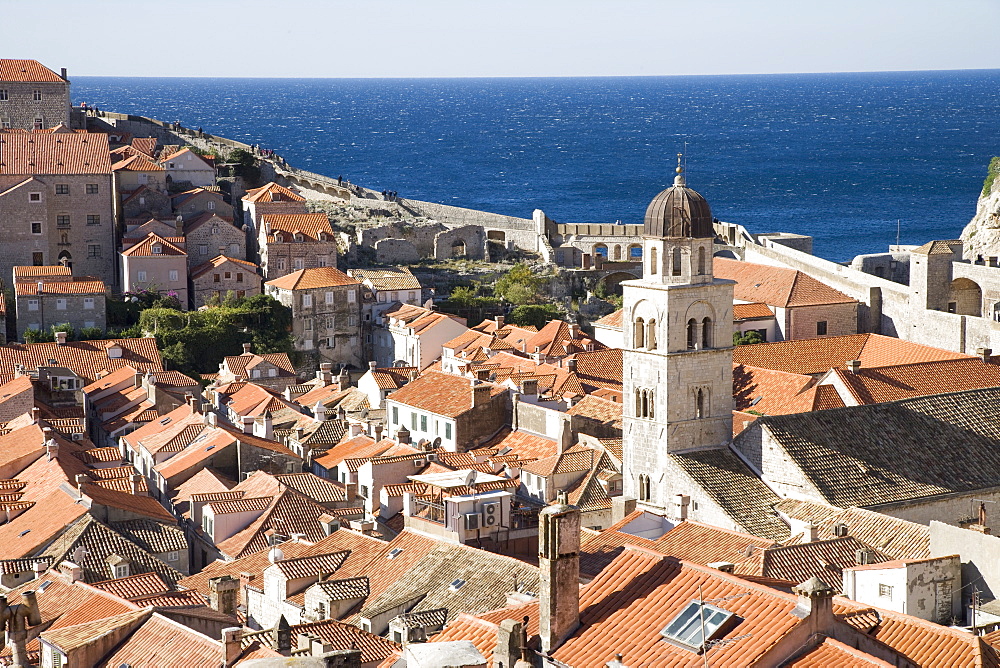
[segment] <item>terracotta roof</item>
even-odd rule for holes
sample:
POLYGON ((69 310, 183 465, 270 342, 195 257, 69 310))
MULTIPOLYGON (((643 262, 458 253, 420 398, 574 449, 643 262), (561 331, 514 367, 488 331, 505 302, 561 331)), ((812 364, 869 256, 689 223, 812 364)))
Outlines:
POLYGON ((595 458, 596 452, 590 448, 582 446, 574 446, 563 453, 535 461, 522 467, 523 471, 546 477, 559 473, 577 473, 585 471, 590 471, 595 464, 595 458))
POLYGON ((299 270, 267 282, 266 285, 285 290, 304 290, 353 285, 360 285, 360 283, 334 267, 318 267, 299 270))
POLYGON ((620 392, 622 388, 622 350, 609 348, 592 352, 579 352, 572 357, 576 360, 576 375, 585 386, 612 389, 620 392))
POLYGON ((329 511, 325 508, 297 492, 287 488, 276 496, 264 512, 246 528, 217 545, 220 551, 229 557, 236 558, 264 549, 269 543, 266 532, 272 529, 287 536, 293 533, 303 534, 307 540, 318 541, 326 535, 317 518, 329 511))
POLYGON ((991 388, 809 413, 761 418, 735 440, 737 444, 757 427, 765 429, 829 504, 840 507, 867 506, 955 492, 965 492, 1000 485, 997 473, 1000 469, 1000 389, 991 388), (948 458, 941 458, 939 443, 948 443, 948 458), (851 433, 850 447, 846 447, 841 435, 851 433))
POLYGON ((409 376, 411 372, 420 371, 415 367, 387 367, 383 368, 377 368, 370 370, 371 374, 380 390, 394 390, 399 388, 409 382, 409 376))
POLYGON ((400 645, 380 636, 366 632, 356 626, 333 620, 325 620, 317 622, 292 626, 292 633, 294 638, 297 634, 306 634, 320 639, 324 645, 329 645, 331 650, 360 649, 362 665, 392 657, 402 649, 400 645))
POLYGON ((623 315, 624 309, 619 309, 591 323, 595 326, 600 326, 622 330, 623 326, 623 315))
POLYGON ((244 269, 256 274, 259 270, 259 266, 249 261, 233 258, 224 255, 220 255, 192 269, 190 275, 192 279, 197 278, 206 273, 214 269, 218 269, 229 263, 235 264, 240 268, 244 269))
POLYGON ((72 270, 68 267, 60 265, 44 265, 40 266, 16 266, 12 269, 15 282, 25 279, 43 276, 64 276, 68 277, 72 276, 72 270))
POLYGON ((285 234, 284 242, 293 243, 293 234, 300 234, 306 242, 318 242, 320 233, 327 234, 327 239, 332 242, 334 238, 333 230, 328 217, 325 213, 317 212, 315 213, 289 214, 265 214, 261 216, 261 228, 268 230, 268 242, 275 243, 275 232, 281 232, 285 234))
POLYGON ((784 499, 775 506, 775 510, 787 517, 817 524, 819 539, 829 539, 835 537, 834 528, 839 525, 846 526, 849 535, 853 536, 892 559, 920 559, 930 556, 930 539, 928 526, 900 519, 881 513, 859 508, 842 509, 813 502, 790 499, 784 499))
POLYGON ((620 430, 622 426, 623 405, 621 403, 591 395, 586 395, 575 404, 566 413, 570 415, 582 417, 620 430))
POLYGON ((165 238, 151 232, 141 241, 121 252, 122 255, 131 257, 187 256, 186 251, 170 242, 165 238), (158 253, 154 252, 154 247, 159 247, 162 251, 158 253))
POLYGON ((328 480, 307 472, 299 473, 279 474, 274 477, 282 484, 296 490, 319 504, 343 502, 348 501, 345 488, 335 482, 328 480))
POLYGON ((29 296, 41 294, 97 294, 104 295, 107 289, 102 279, 92 277, 73 277, 71 281, 61 280, 46 280, 42 279, 16 282, 14 286, 16 296, 29 296), (40 282, 43 286, 40 294, 39 287, 40 282))
POLYGON ((753 551, 749 557, 736 564, 735 572, 741 574, 756 575, 799 583, 815 577, 839 594, 843 583, 842 569, 857 565, 857 550, 867 550, 873 564, 888 561, 886 556, 873 550, 855 537, 847 536, 790 545, 776 545, 753 551))
POLYGON ((102 174, 111 174, 110 150, 107 135, 95 133, 67 134, 34 134, 0 134, 0 175, 16 175, 37 174, 41 175, 102 174))
POLYGON ((119 521, 110 523, 111 528, 149 552, 155 554, 177 551, 181 552, 186 551, 188 547, 183 530, 177 526, 144 519, 130 519, 132 520, 119 521))
POLYGON ((140 496, 108 490, 94 485, 85 485, 84 494, 96 504, 127 511, 131 513, 142 515, 170 524, 176 524, 176 519, 155 499, 148 496, 140 496))
POLYGON ((158 143, 157 137, 134 137, 131 142, 131 148, 140 152, 150 157, 154 157, 158 143))
MULTIPOLYGON (((388 400, 446 417, 457 417, 472 408, 472 392, 473 380, 439 372, 429 372, 389 395, 388 400)), ((497 385, 487 384, 491 398, 504 394, 507 390, 497 385)))
POLYGON ((351 275, 376 290, 420 290, 421 286, 408 267, 395 267, 386 269, 354 269, 350 271, 351 275))
POLYGON ((577 337, 573 336, 571 326, 566 322, 559 320, 552 320, 541 329, 525 341, 526 352, 530 354, 537 350, 541 355, 560 357, 587 350, 600 350, 605 348, 604 344, 590 338, 577 328, 577 337))
POLYGON ((733 397, 735 410, 766 414, 785 414, 813 410, 813 393, 806 392, 817 382, 812 376, 736 364, 733 369, 733 397))
POLYGON ((522 460, 528 460, 546 458, 558 453, 558 445, 555 440, 523 430, 516 430, 504 429, 496 436, 483 444, 483 447, 493 448, 498 452, 508 448, 522 460))
POLYGON ((172 587, 158 573, 149 572, 121 578, 100 581, 91 583, 92 586, 125 599, 129 599, 161 593, 169 591, 172 587))
POLYGON ((735 321, 743 320, 762 319, 770 319, 776 316, 766 304, 757 302, 758 303, 742 303, 733 305, 733 317, 735 321))
POLYGON ((138 153, 112 164, 112 171, 139 171, 143 172, 164 171, 163 167, 155 163, 147 156, 140 153, 138 153))
POLYGON ((1000 364, 985 361, 976 357, 970 358, 932 361, 867 369, 863 367, 854 373, 838 368, 832 370, 858 404, 868 404, 936 394, 1000 386, 1000 364))
POLYGON ((738 300, 762 303, 783 308, 858 302, 854 299, 800 271, 785 268, 738 261, 720 257, 715 257, 712 262, 714 277, 736 281, 734 296, 738 300))
POLYGON ((793 660, 783 665, 789 668, 891 668, 894 664, 883 661, 832 638, 822 637, 820 642, 793 660))
POLYGON ((246 194, 242 199, 247 202, 270 202, 283 201, 304 202, 305 198, 293 191, 272 181, 267 184, 259 188, 248 190, 246 194))
POLYGON ((291 580, 331 574, 338 570, 350 554, 350 550, 299 557, 283 559, 275 563, 278 569, 286 578, 291 580))
POLYGON ((242 498, 227 500, 214 501, 207 504, 214 514, 241 513, 246 512, 261 512, 268 508, 273 500, 273 497, 259 497, 255 498, 242 498))
POLYGON ((279 369, 279 375, 295 375, 295 369, 286 353, 267 353, 260 355, 253 353, 246 353, 236 356, 228 356, 224 358, 224 364, 231 373, 238 377, 249 378, 251 370, 263 362, 273 365, 279 369))
POLYGON ((366 435, 362 434, 338 443, 319 456, 314 458, 315 463, 329 470, 350 458, 377 456, 390 448, 393 442, 384 440, 378 442, 366 435))
POLYGON ((966 358, 970 356, 875 334, 856 334, 852 335, 735 346, 733 354, 734 364, 738 364, 802 374, 821 374, 832 368, 841 368, 850 360, 860 360, 862 368, 869 368, 929 361, 966 358))
POLYGON ((730 517, 749 533, 774 540, 785 540, 788 536, 788 527, 771 513, 771 509, 780 499, 733 451, 727 448, 672 453, 668 454, 730 517))
POLYGON ((68 83, 56 73, 36 60, 30 59, 0 59, 0 82, 55 83, 68 83))
POLYGON ((217 668, 224 653, 222 643, 162 615, 154 613, 101 661, 100 666, 110 668, 126 665, 135 666, 156 666, 160 668, 217 668))

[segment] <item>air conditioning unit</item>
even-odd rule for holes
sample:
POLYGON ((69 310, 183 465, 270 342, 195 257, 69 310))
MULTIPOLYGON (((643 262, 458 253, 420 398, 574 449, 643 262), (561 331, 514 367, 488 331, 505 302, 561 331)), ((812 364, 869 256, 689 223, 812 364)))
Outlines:
POLYGON ((464 527, 466 531, 474 531, 479 530, 482 526, 482 516, 477 513, 469 513, 464 515, 464 527))
POLYGON ((434 452, 428 452, 427 455, 427 461, 431 462, 438 461, 438 454, 434 452))
POLYGON ((498 501, 491 503, 487 503, 482 505, 482 524, 486 527, 492 527, 500 525, 501 505, 498 501))
POLYGON ((426 461, 423 459, 416 459, 412 461, 415 468, 422 468, 426 465, 426 461))

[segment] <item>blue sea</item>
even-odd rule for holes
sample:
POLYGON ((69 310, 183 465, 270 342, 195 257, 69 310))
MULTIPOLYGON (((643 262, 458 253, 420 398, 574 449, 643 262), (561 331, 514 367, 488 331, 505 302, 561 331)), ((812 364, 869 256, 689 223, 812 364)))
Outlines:
POLYGON ((815 254, 840 262, 863 252, 877 252, 896 242, 898 219, 902 244, 957 236, 973 214, 989 159, 1000 151, 1000 70, 783 75, 503 79, 263 79, 74 77, 72 98, 108 110, 149 116, 275 149, 293 165, 407 197, 527 217, 538 207, 560 223, 640 223, 648 200, 672 181, 677 152, 685 152, 688 184, 708 198, 716 218, 745 225, 754 232, 785 231, 815 236, 815 254))

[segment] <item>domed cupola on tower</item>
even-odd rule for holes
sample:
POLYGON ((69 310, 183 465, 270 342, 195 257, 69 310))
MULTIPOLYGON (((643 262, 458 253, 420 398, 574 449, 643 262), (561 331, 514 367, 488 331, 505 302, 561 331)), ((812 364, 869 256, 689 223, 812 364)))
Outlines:
POLYGON ((674 185, 662 191, 651 201, 646 210, 644 222, 644 235, 648 237, 665 238, 711 238, 715 236, 711 211, 708 203, 704 197, 694 190, 687 187, 679 154, 674 185))

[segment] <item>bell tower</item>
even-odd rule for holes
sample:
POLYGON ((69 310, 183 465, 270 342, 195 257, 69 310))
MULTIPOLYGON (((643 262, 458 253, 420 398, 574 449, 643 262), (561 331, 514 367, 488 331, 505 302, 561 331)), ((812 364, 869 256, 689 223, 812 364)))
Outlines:
POLYGON ((658 194, 648 206, 644 219, 643 279, 623 282, 623 332, 625 340, 623 359, 623 402, 624 494, 636 499, 639 506, 664 512, 671 498, 666 472, 668 452, 714 447, 729 443, 732 433, 732 330, 733 281, 714 278, 712 268, 714 233, 712 213, 705 198, 687 186, 679 156, 674 185, 658 194))

